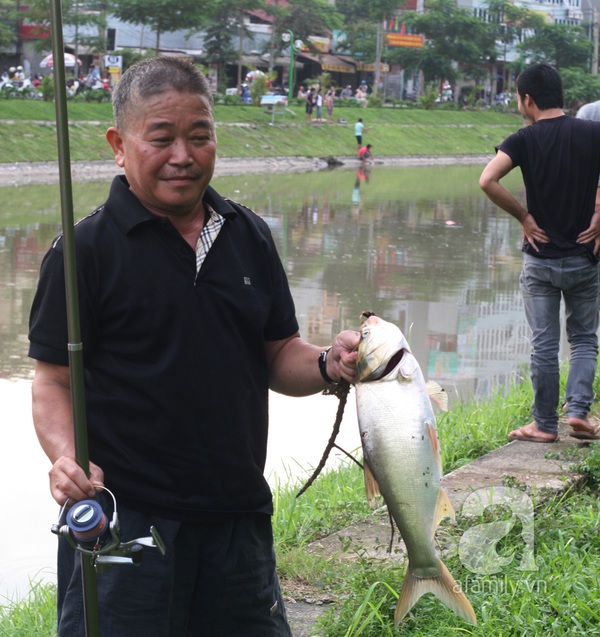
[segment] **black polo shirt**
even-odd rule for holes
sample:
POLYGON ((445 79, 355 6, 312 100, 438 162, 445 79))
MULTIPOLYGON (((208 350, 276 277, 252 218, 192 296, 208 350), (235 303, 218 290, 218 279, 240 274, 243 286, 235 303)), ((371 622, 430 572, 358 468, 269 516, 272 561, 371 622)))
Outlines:
MULTIPOLYGON (((271 512, 271 494, 263 476, 267 439, 268 370, 263 342, 284 339, 297 332, 298 326, 287 280, 267 224, 251 210, 221 197, 209 186, 204 201, 226 220, 197 275, 194 252, 168 220, 150 213, 130 191, 124 177, 116 177, 106 204, 75 226, 90 458, 104 470, 107 487, 130 507, 178 519, 195 519, 214 513, 271 512)), ((44 258, 30 321, 30 357, 52 363, 68 365, 66 313, 62 241, 58 239, 44 258)))

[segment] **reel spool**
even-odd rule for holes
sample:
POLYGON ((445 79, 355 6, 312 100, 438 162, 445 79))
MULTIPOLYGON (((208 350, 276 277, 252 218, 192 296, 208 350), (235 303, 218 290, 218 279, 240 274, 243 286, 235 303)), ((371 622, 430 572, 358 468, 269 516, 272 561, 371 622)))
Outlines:
POLYGON ((99 501, 94 499, 88 499, 76 503, 65 513, 69 500, 62 506, 59 515, 59 522, 51 526, 51 531, 55 534, 66 539, 74 549, 89 557, 97 572, 102 572, 106 566, 119 564, 138 565, 142 562, 144 547, 157 548, 163 556, 165 552, 165 546, 155 526, 150 526, 150 536, 136 539, 122 544, 118 518, 116 497, 107 487, 97 485, 96 489, 104 491, 111 496, 113 508, 112 518, 110 522, 99 501))

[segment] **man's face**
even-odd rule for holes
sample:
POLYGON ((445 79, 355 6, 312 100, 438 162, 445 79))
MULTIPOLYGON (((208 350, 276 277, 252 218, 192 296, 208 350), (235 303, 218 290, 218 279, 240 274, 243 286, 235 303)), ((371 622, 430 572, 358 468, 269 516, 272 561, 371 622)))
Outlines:
POLYGON ((116 163, 124 169, 131 190, 149 210, 162 216, 184 216, 203 211, 202 197, 213 175, 216 155, 216 135, 214 121, 207 99, 198 95, 170 90, 147 99, 136 98, 123 131, 111 127, 107 133, 107 138, 115 154, 116 163))

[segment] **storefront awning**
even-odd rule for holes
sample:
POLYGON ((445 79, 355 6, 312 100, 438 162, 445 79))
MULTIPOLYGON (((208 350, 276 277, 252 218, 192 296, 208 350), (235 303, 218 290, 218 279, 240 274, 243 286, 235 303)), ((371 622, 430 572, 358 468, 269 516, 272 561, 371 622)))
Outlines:
POLYGON ((309 59, 310 60, 321 65, 323 71, 329 71, 342 73, 355 74, 356 70, 354 66, 343 60, 337 56, 330 54, 322 54, 318 55, 304 52, 298 52, 297 56, 309 59))

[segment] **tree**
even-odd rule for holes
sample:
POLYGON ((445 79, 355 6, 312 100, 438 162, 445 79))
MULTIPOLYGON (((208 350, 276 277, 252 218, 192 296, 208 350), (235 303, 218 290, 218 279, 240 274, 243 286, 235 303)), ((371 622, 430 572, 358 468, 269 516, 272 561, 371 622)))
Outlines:
POLYGON ((17 39, 16 31, 18 27, 19 16, 16 5, 14 3, 11 5, 0 5, 0 51, 6 49, 14 44, 17 39))
POLYGON ((575 108, 585 103, 597 100, 600 95, 600 77, 597 75, 593 75, 588 72, 579 68, 561 69, 561 75, 563 86, 565 108, 575 108))
POLYGON ((195 0, 116 0, 111 12, 121 20, 132 24, 149 26, 156 34, 155 50, 158 55, 160 48, 160 37, 163 32, 169 32, 189 28, 198 28, 206 21, 206 17, 212 8, 209 2, 199 3, 195 0))
POLYGON ((239 22, 232 17, 228 10, 220 11, 220 7, 211 18, 206 28, 204 40, 204 55, 205 59, 208 64, 216 64, 218 69, 217 77, 219 78, 217 90, 222 93, 226 87, 227 77, 224 71, 227 64, 232 64, 237 59, 237 52, 234 43, 240 27, 239 22))
POLYGON ((235 59, 236 48, 235 43, 237 39, 238 75, 237 81, 238 89, 242 79, 241 75, 244 37, 248 36, 248 31, 245 27, 244 22, 245 12, 253 9, 262 8, 263 0, 223 0, 215 3, 206 13, 208 23, 205 44, 207 53, 207 62, 219 64, 219 82, 223 88, 222 84, 226 79, 224 72, 225 65, 235 59))
POLYGON ((554 65, 557 69, 566 68, 573 68, 588 69, 592 51, 592 45, 582 27, 559 24, 542 24, 536 31, 535 35, 525 40, 520 46, 521 50, 526 54, 531 55, 531 62, 544 62, 554 65))
POLYGON ((325 0, 290 0, 287 9, 281 12, 281 18, 278 25, 279 35, 289 28, 294 34, 294 38, 302 40, 310 48, 309 36, 328 36, 331 30, 340 28, 343 23, 342 17, 334 5, 325 0))
POLYGON ((510 76, 509 66, 507 62, 507 56, 508 48, 522 42, 545 24, 545 19, 540 13, 523 6, 518 6, 507 0, 488 0, 489 27, 493 30, 496 42, 501 46, 502 50, 498 52, 498 58, 504 61, 504 73, 503 86, 505 90, 508 88, 510 76))
POLYGON ((456 6, 454 0, 432 0, 426 4, 427 11, 423 13, 409 12, 405 14, 405 24, 414 32, 424 36, 425 42, 421 49, 406 49, 398 48, 389 56, 393 61, 402 64, 407 68, 417 68, 422 71, 426 82, 431 82, 446 79, 453 84, 461 75, 479 81, 488 74, 488 65, 490 58, 495 57, 495 42, 493 30, 484 22, 470 12, 456 6))
MULTIPOLYGON (((105 31, 106 27, 106 5, 100 0, 89 0, 85 2, 74 0, 62 0, 62 7, 63 25, 75 26, 78 33, 75 44, 81 44, 95 52, 102 52, 106 51, 105 31)), ((51 15, 50 0, 28 0, 28 11, 21 15, 32 23, 38 25, 41 35, 46 35, 35 41, 34 47, 38 51, 46 51, 51 48, 50 39, 50 31, 51 15)))

